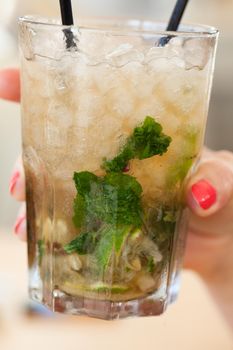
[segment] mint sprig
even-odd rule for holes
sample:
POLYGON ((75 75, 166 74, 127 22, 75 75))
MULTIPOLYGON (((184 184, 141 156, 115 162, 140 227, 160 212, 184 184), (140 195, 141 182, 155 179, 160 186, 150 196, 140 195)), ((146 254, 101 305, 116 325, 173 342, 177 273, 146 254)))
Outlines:
POLYGON ((135 128, 124 146, 116 157, 111 160, 104 160, 102 167, 106 171, 106 175, 99 177, 89 171, 75 172, 73 177, 77 191, 77 195, 74 201, 74 215, 73 220, 74 224, 80 231, 79 235, 64 247, 65 251, 69 254, 75 252, 81 255, 90 254, 94 254, 99 270, 101 274, 105 273, 110 265, 113 258, 118 262, 124 246, 130 234, 143 225, 143 210, 141 197, 142 195, 142 187, 135 177, 128 175, 122 173, 131 159, 144 159, 163 154, 166 152, 171 142, 171 138, 162 132, 162 126, 151 117, 147 116, 142 124, 135 128))
POLYGON ((132 135, 128 139, 125 145, 120 152, 114 159, 110 160, 105 160, 103 167, 107 172, 120 172, 124 170, 127 166, 130 160, 134 159, 138 159, 140 160, 152 157, 156 155, 162 156, 167 150, 171 142, 171 137, 165 135, 162 131, 162 126, 158 123, 151 117, 147 116, 142 124, 135 128, 132 135))

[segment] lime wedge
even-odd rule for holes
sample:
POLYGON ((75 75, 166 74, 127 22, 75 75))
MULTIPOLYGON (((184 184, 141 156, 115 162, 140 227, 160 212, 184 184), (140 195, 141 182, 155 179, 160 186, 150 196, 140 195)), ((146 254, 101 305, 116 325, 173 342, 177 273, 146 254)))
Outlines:
POLYGON ((118 294, 127 292, 129 289, 130 288, 126 285, 122 285, 118 284, 110 285, 102 283, 96 283, 94 284, 89 286, 84 289, 87 291, 101 293, 107 293, 118 294))

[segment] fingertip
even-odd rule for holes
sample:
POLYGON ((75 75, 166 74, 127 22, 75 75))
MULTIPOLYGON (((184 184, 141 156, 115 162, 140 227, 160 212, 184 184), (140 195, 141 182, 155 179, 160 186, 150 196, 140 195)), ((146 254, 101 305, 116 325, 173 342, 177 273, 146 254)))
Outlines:
POLYGON ((9 191, 12 196, 17 200, 20 201, 24 201, 25 199, 25 182, 24 171, 22 166, 22 162, 17 161, 16 165, 12 173, 9 185, 9 191))
POLYGON ((14 230, 15 234, 20 240, 25 241, 26 241, 26 215, 23 215, 18 217, 14 226, 14 230))
POLYGON ((24 202, 21 207, 18 213, 18 215, 13 229, 16 236, 22 241, 26 241, 27 239, 27 230, 26 213, 26 206, 24 202))
POLYGON ((233 175, 232 164, 216 157, 213 157, 201 163, 196 173, 191 179, 187 187, 186 198, 188 204, 193 213, 201 217, 206 217, 216 213, 218 211, 227 205, 227 203, 231 200, 233 192, 233 175))
POLYGON ((17 237, 22 241, 25 242, 27 239, 27 234, 26 219, 26 215, 23 215, 18 217, 14 226, 14 232, 17 237))
POLYGON ((187 194, 187 201, 190 208, 193 212, 202 217, 211 215, 212 214, 218 209, 218 200, 217 191, 216 189, 210 181, 205 179, 200 179, 189 186, 187 194))
POLYGON ((0 98, 11 101, 18 102, 20 101, 20 74, 18 69, 3 69, 5 70, 0 70, 0 98))

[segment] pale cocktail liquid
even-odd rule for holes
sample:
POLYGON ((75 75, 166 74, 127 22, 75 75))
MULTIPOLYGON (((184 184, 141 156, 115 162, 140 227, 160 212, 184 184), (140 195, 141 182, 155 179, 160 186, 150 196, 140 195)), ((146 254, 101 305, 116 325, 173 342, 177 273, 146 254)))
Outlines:
POLYGON ((77 47, 70 50, 65 49, 64 34, 55 29, 51 38, 40 32, 35 25, 32 49, 27 51, 29 43, 23 44, 22 67, 22 102, 24 161, 27 185, 27 202, 30 281, 30 292, 33 298, 43 302, 56 311, 86 314, 97 317, 110 318, 138 315, 160 314, 173 297, 176 280, 181 264, 186 226, 186 213, 184 201, 184 184, 201 151, 207 114, 212 73, 215 38, 213 34, 205 37, 173 37, 165 47, 153 46, 156 36, 151 34, 124 35, 81 29, 77 36, 77 47))

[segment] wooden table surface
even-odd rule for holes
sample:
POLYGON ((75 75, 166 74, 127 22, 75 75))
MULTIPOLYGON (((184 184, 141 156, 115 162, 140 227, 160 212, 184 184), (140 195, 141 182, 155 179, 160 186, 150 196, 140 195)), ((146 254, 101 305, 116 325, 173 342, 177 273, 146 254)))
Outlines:
POLYGON ((81 317, 59 316, 51 317, 39 316, 30 318, 23 311, 23 305, 27 300, 27 279, 26 256, 26 245, 20 242, 9 233, 0 232, 0 350, 7 350, 49 350, 103 350, 107 349, 116 350, 135 350, 144 349, 167 350, 233 350, 233 336, 200 280, 193 274, 188 272, 184 273, 181 293, 178 302, 171 306, 163 316, 157 317, 132 319, 109 322, 81 317))

